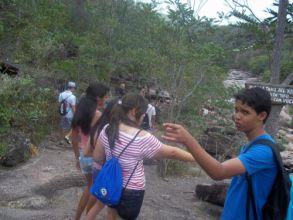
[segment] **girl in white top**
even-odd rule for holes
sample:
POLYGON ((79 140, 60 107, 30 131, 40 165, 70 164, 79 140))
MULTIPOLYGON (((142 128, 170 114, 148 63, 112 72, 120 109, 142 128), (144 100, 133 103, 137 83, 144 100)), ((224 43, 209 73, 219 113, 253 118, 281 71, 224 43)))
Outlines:
MULTIPOLYGON (((143 200, 145 187, 145 178, 143 162, 143 158, 166 158, 192 162, 194 159, 191 154, 179 148, 169 146, 162 143, 154 136, 146 131, 142 130, 131 144, 127 148, 119 158, 122 169, 124 191, 119 205, 109 208, 107 219, 116 219, 118 215, 127 220, 136 219, 139 214, 143 200), (125 184, 129 180, 128 185, 125 184)), ((114 156, 118 156, 118 155, 140 130, 140 125, 146 112, 148 104, 146 99, 140 95, 134 94, 127 94, 122 99, 120 103, 115 106, 112 112, 109 125, 106 125, 101 132, 94 151, 94 160, 101 163, 111 158, 111 151, 114 156)))

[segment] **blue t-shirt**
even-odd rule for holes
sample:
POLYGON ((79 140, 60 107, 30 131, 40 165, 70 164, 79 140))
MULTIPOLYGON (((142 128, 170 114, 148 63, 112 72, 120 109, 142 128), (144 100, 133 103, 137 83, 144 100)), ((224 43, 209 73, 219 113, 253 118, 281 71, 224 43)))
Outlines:
MULTIPOLYGON (((272 151, 270 147, 260 144, 253 145, 247 152, 243 153, 245 149, 249 144, 248 142, 242 149, 238 158, 241 161, 249 175, 253 176, 252 177, 252 185, 256 204, 258 219, 262 219, 262 209, 272 188, 277 172, 277 165, 272 151)), ((246 220, 246 210, 247 188, 248 185, 246 180, 245 173, 238 176, 234 176, 232 180, 227 194, 221 220, 246 220)), ((266 134, 257 137, 254 141, 260 139, 268 139, 274 141, 270 135, 266 134)), ((254 220, 252 205, 251 206, 250 215, 249 219, 254 220)))

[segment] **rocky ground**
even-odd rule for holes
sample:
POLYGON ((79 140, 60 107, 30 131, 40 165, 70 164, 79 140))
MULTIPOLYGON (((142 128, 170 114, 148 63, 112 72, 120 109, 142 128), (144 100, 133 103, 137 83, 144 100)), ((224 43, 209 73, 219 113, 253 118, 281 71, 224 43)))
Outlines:
MULTIPOLYGON (((75 208, 82 191, 84 183, 80 173, 76 170, 74 160, 73 153, 69 145, 59 141, 56 136, 49 136, 40 146, 40 151, 39 155, 16 168, 0 171, 0 220, 37 219, 57 219, 55 220, 73 219, 75 208)), ((197 183, 213 182, 208 177, 171 177, 165 180, 157 176, 157 165, 145 165, 147 184, 145 199, 139 219, 164 219, 168 220, 177 219, 196 219, 200 220, 209 219, 209 220, 218 219, 222 208, 197 200, 194 195, 195 187, 197 183)), ((105 212, 104 210, 97 219, 105 219, 105 212)))

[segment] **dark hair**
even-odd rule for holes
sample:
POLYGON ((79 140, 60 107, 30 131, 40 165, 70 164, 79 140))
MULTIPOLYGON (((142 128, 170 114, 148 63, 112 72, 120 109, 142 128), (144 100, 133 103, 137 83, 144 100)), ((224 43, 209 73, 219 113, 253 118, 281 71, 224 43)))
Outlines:
POLYGON ((139 120, 142 115, 146 113, 147 108, 148 104, 147 100, 142 96, 138 94, 130 93, 123 96, 122 100, 115 105, 111 113, 111 116, 109 126, 106 131, 107 135, 108 135, 109 145, 112 149, 114 147, 115 141, 119 136, 119 126, 120 122, 130 126, 139 128, 140 125, 136 122, 135 122, 130 119, 129 120, 128 114, 130 110, 135 109, 136 113, 135 117, 137 121, 139 120))
POLYGON ((111 112, 115 104, 118 102, 119 98, 116 98, 111 100, 106 103, 106 106, 101 116, 92 128, 91 131, 91 136, 90 140, 91 148, 94 149, 96 143, 96 139, 98 138, 100 133, 104 126, 110 122, 110 118, 111 112))
POLYGON ((272 105, 271 101, 271 97, 269 92, 259 87, 256 87, 248 89, 247 88, 242 90, 236 94, 235 93, 234 97, 236 101, 238 100, 246 104, 255 110, 257 114, 262 113, 260 112, 265 112, 267 113, 267 117, 265 118, 264 123, 265 123, 270 113, 271 109, 271 105, 272 105))
POLYGON ((84 134, 88 135, 90 132, 92 120, 95 114, 97 105, 99 98, 103 98, 109 92, 109 88, 101 83, 96 82, 91 84, 90 84, 86 90, 86 92, 77 105, 77 106, 72 122, 72 127, 74 128, 78 126, 79 126, 84 134))

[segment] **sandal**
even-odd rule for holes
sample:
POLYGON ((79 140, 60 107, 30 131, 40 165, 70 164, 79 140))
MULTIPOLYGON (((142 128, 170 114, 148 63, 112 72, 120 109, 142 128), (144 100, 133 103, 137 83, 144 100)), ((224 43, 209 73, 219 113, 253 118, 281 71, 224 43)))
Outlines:
POLYGON ((64 137, 65 142, 69 144, 71 144, 71 142, 69 138, 68 137, 64 137))

